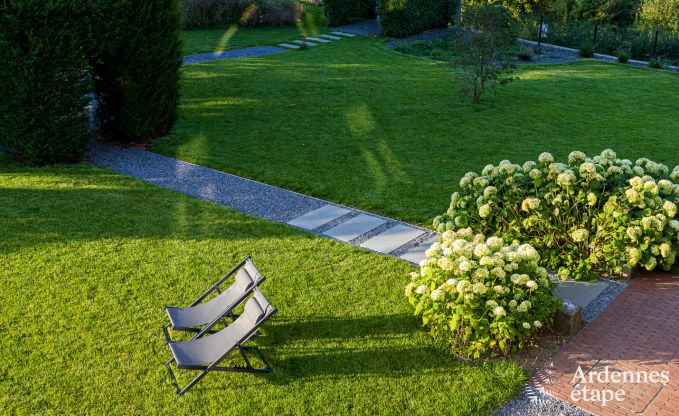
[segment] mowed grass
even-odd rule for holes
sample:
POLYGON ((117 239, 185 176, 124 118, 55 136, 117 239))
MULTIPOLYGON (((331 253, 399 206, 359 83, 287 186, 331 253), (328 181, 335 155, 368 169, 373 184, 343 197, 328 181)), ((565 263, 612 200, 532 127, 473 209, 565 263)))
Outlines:
MULTIPOLYGON (((471 415, 486 414, 513 396, 527 379, 524 372, 512 361, 461 363, 432 348, 402 293, 412 267, 404 262, 363 251, 284 226, 241 215, 228 209, 86 165, 37 169, 0 166, 0 352, 0 408, 3 414, 242 414, 448 414, 471 415), (267 280, 261 288, 279 311, 255 339, 275 370, 267 375, 216 373, 209 375, 184 397, 177 397, 163 364, 170 354, 160 330, 167 319, 162 305, 187 305, 246 254, 251 254, 267 280)), ((192 373, 180 373, 180 381, 187 382, 192 373)))
POLYGON ((156 144, 155 151, 308 194, 414 222, 426 223, 447 209, 449 197, 464 173, 506 159, 521 163, 547 150, 564 159, 572 149, 597 154, 606 148, 614 148, 621 157, 634 159, 644 156, 673 166, 679 162, 677 135, 679 128, 679 78, 677 74, 592 61, 560 65, 523 66, 518 73, 521 79, 502 90, 497 97, 477 107, 459 98, 460 83, 454 81, 449 65, 392 52, 375 39, 351 38, 311 48, 307 51, 187 66, 184 70, 180 119, 172 134, 156 144))
POLYGON ((311 36, 316 36, 326 30, 324 12, 321 6, 305 4, 306 15, 295 25, 272 27, 241 27, 235 24, 221 28, 189 29, 182 31, 182 37, 184 44, 183 51, 185 55, 214 52, 256 46, 275 46, 281 43, 300 39, 302 35, 311 36))

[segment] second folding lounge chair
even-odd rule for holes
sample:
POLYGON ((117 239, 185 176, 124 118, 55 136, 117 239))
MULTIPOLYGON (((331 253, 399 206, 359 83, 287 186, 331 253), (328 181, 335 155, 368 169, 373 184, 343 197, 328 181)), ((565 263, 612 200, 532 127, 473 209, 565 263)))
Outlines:
MULTIPOLYGON (((243 312, 233 323, 212 335, 207 335, 199 339, 200 333, 190 341, 168 342, 173 357, 165 363, 178 394, 182 395, 192 387, 210 371, 265 373, 272 372, 271 368, 258 348, 253 346, 242 345, 251 338, 258 329, 276 310, 269 302, 258 288, 254 288, 252 297, 245 304, 243 312), (201 370, 199 374, 182 389, 179 384, 170 366, 174 361, 178 369, 201 370), (245 366, 227 367, 218 366, 228 355, 237 349, 245 362, 245 366), (264 364, 265 368, 254 368, 245 353, 249 350, 255 352, 264 364)), ((202 331, 208 330, 209 326, 202 331)))
MULTIPOLYGON (((168 330, 169 326, 174 330, 196 332, 200 332, 202 326, 221 320, 228 316, 235 318, 233 311, 242 301, 246 299, 252 290, 265 280, 252 261, 248 256, 210 288, 187 308, 176 307, 164 307, 171 321, 163 329, 168 342, 171 341, 168 330), (220 286, 228 280, 235 272, 234 283, 224 291, 220 291, 220 286), (212 292, 218 292, 217 296, 208 301, 203 302, 212 292)), ((211 329, 208 333, 215 333, 211 329)))

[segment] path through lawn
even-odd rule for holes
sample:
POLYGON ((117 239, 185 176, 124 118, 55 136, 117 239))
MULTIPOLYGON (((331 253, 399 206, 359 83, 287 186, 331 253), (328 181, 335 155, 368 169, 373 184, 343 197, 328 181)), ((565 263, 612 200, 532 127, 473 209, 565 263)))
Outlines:
POLYGON ((85 165, 39 169, 0 167, 0 352, 0 409, 9 414, 485 414, 512 398, 527 378, 515 363, 482 361, 472 364, 460 364, 433 349, 402 293, 412 267, 402 261, 374 254, 276 224, 237 214, 232 210, 85 165), (184 397, 177 399, 162 362, 170 356, 160 329, 166 320, 163 305, 186 305, 246 254, 251 254, 267 280, 261 287, 279 311, 256 340, 274 368, 272 375, 212 374, 184 397))

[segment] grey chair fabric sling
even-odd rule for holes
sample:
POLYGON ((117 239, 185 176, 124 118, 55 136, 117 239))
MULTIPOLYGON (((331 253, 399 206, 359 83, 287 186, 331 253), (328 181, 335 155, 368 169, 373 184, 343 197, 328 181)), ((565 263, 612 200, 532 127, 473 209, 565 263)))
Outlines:
POLYGON ((232 310, 246 299, 252 290, 265 280, 252 261, 248 256, 210 288, 187 308, 165 306, 170 322, 163 328, 166 338, 171 341, 168 330, 169 326, 174 330, 196 332, 200 332, 201 327, 219 319, 223 319, 227 316, 236 317, 232 310), (222 292, 220 286, 235 274, 234 283, 222 292), (218 292, 217 296, 207 301, 203 302, 212 292, 218 292))
POLYGON ((255 333, 258 329, 276 310, 270 303, 259 289, 255 288, 252 292, 253 296, 245 303, 243 313, 232 323, 223 329, 211 335, 202 336, 217 322, 209 324, 189 341, 167 342, 173 357, 165 363, 178 394, 182 395, 192 387, 210 371, 265 373, 273 371, 257 347, 244 345, 255 333), (182 389, 178 382, 170 365, 174 362, 178 369, 201 370, 199 374, 182 389), (218 366, 233 350, 238 350, 245 362, 245 366, 227 367, 218 366), (246 355, 246 351, 254 351, 264 363, 264 368, 254 368, 246 355))

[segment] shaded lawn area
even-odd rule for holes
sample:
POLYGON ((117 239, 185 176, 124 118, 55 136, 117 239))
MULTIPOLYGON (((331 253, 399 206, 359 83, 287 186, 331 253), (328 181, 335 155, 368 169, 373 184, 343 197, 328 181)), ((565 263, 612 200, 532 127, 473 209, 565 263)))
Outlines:
POLYGON ((275 46, 281 43, 300 39, 301 35, 316 36, 327 31, 323 9, 321 6, 306 4, 305 8, 307 12, 297 25, 273 27, 240 27, 236 24, 223 28, 189 29, 182 31, 182 37, 184 44, 183 51, 185 55, 214 52, 256 46, 275 46))
POLYGON ((679 129, 679 75, 594 61, 522 67, 518 73, 522 79, 508 86, 493 101, 477 106, 462 101, 448 65, 392 52, 375 39, 353 38, 315 47, 303 52, 187 66, 184 71, 180 120, 173 132, 154 147, 160 153, 312 195, 410 221, 426 223, 447 209, 450 195, 464 172, 506 159, 521 163, 549 150, 562 159, 576 148, 593 154, 610 147, 626 158, 648 157, 674 166, 679 160, 677 133, 679 129))
MULTIPOLYGON (((5 414, 468 414, 487 414, 518 392, 527 376, 511 361, 484 361, 468 364, 456 362, 430 346, 402 292, 413 267, 402 261, 387 258, 283 226, 235 213, 231 209, 211 204, 86 165, 38 169, 0 166, 0 319, 0 406, 5 414), (267 279, 261 287, 279 311, 265 327, 262 336, 255 339, 274 368, 273 374, 263 375, 212 373, 184 397, 177 398, 162 363, 170 356, 160 329, 167 319, 162 305, 187 305, 235 263, 250 253, 267 279)), ((182 373, 179 379, 186 383, 188 373, 182 373)))

